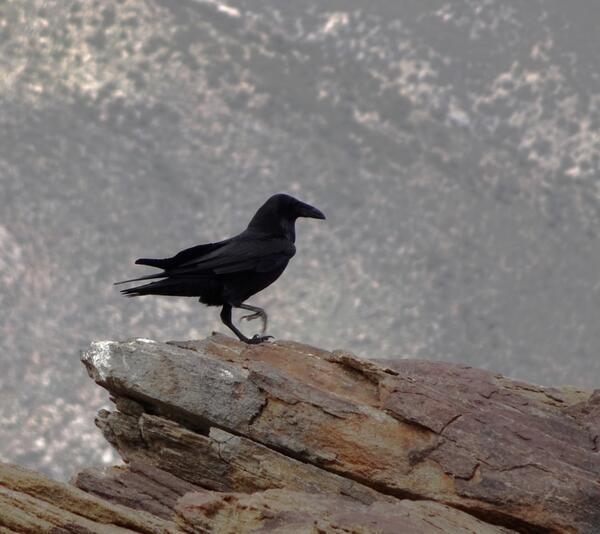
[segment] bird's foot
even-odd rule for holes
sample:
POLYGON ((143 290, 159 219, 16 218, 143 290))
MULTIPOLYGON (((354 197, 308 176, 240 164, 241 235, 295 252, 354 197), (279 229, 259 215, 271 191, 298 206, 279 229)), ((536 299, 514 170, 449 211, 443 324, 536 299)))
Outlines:
POLYGON ((246 320, 247 321, 252 321, 258 319, 262 319, 262 334, 263 332, 263 335, 267 328, 267 316, 265 312, 261 311, 262 312, 257 312, 240 317, 240 321, 246 320))
POLYGON ((263 336, 256 334, 251 338, 247 339, 246 343, 251 344, 259 344, 269 340, 270 339, 274 339, 274 337, 269 335, 263 336))

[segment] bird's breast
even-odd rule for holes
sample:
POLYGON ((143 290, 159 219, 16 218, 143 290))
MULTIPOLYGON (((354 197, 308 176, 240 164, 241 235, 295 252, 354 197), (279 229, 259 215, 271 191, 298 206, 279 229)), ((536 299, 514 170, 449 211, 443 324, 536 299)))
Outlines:
POLYGON ((270 285, 279 278, 287 266, 287 262, 283 265, 279 266, 273 270, 265 272, 251 272, 249 271, 227 276, 223 281, 225 299, 235 305, 240 304, 249 298, 270 285))

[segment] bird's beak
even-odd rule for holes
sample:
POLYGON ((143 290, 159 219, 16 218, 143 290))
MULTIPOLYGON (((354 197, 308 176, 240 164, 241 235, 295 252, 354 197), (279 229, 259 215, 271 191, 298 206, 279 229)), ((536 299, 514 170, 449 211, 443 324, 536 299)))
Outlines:
POLYGON ((304 217, 324 220, 326 219, 325 215, 321 211, 314 207, 300 201, 297 207, 297 213, 299 217, 304 217))

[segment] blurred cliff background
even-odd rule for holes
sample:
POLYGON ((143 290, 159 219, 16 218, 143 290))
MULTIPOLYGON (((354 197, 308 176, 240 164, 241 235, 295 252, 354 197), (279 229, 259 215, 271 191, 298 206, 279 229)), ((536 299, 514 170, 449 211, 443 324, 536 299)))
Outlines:
POLYGON ((65 479, 80 465, 115 461, 91 420, 106 398, 86 377, 78 356, 91 340, 142 337, 166 340, 204 337, 220 326, 217 310, 201 307, 195 300, 159 298, 123 299, 111 283, 147 271, 132 264, 135 257, 164 257, 190 245, 225 238, 243 229, 256 209, 272 192, 286 191, 325 211, 328 222, 298 222, 298 253, 281 279, 253 301, 269 309, 272 335, 373 357, 422 358, 465 363, 545 385, 600 386, 600 184, 598 177, 600 150, 600 3, 595 0, 403 0, 253 1, 131 0, 3 0, 0 9, 0 457, 65 479))

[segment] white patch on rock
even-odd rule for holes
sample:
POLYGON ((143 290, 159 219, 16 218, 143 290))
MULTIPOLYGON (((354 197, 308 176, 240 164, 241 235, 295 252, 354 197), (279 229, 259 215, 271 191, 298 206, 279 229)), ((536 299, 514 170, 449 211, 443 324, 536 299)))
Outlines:
POLYGON ((226 369, 221 369, 220 372, 220 376, 225 379, 234 379, 234 376, 232 372, 226 369))
POLYGON ((384 423, 393 421, 393 417, 382 411, 373 407, 365 405, 360 407, 360 411, 364 413, 369 417, 381 423, 384 423))
POLYGON ((116 342, 112 341, 96 341, 91 343, 91 350, 86 354, 86 358, 92 363, 98 374, 101 380, 105 380, 108 375, 110 367, 110 362, 112 355, 111 346, 116 342))
POLYGON ((145 343, 152 344, 156 344, 156 341, 151 339, 143 338, 136 338, 135 341, 145 343))

